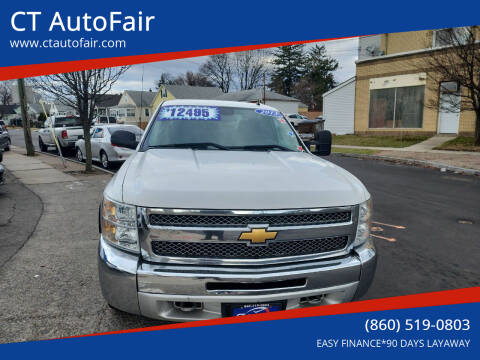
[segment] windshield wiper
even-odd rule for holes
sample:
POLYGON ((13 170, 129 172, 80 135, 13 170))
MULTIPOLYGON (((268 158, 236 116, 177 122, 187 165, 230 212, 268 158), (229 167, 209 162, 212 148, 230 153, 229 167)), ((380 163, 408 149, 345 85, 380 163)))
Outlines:
POLYGON ((156 145, 152 145, 148 146, 148 149, 169 148, 181 148, 202 149, 206 149, 210 147, 223 150, 230 150, 230 148, 216 143, 208 142, 201 142, 199 143, 182 143, 172 144, 156 145))
POLYGON ((272 150, 291 151, 295 151, 291 149, 281 145, 270 144, 272 145, 250 145, 234 147, 231 147, 231 149, 248 150, 268 150, 272 150))

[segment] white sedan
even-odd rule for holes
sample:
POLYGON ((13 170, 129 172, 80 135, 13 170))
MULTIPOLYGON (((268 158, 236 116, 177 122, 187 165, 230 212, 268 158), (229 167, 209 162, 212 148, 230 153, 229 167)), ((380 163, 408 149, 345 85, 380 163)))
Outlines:
MULTIPOLYGON (((90 130, 91 142, 92 160, 101 162, 102 167, 106 169, 110 167, 112 163, 117 163, 125 161, 135 150, 130 148, 120 147, 112 144, 111 137, 116 131, 121 130, 130 132, 134 134, 138 144, 143 134, 143 130, 134 125, 115 125, 105 125, 95 126, 90 130)), ((86 158, 85 143, 84 139, 80 139, 75 143, 76 157, 78 161, 84 161, 86 158)))

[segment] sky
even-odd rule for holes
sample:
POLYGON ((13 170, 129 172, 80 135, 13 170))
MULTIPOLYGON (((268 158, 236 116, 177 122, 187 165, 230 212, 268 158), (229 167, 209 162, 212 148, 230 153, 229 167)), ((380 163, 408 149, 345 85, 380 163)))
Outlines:
MULTIPOLYGON (((174 75, 178 75, 183 74, 187 71, 196 72, 202 64, 206 61, 206 57, 197 57, 193 58, 175 60, 135 65, 129 68, 115 84, 111 93, 120 93, 124 90, 142 90, 142 72, 143 74, 143 91, 155 90, 155 83, 159 78, 161 73, 164 72, 174 75)), ((357 58, 358 38, 352 38, 350 39, 345 39, 320 42, 320 44, 324 44, 327 50, 328 55, 338 60, 339 64, 339 69, 334 73, 337 83, 340 83, 355 75, 355 61, 357 58)), ((315 45, 317 43, 307 44, 307 48, 315 45)))

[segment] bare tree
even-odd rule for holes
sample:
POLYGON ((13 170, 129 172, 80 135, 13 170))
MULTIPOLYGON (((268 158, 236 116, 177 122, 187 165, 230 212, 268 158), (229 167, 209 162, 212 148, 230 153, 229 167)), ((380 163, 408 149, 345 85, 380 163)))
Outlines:
POLYGON ((248 90, 257 87, 263 80, 263 78, 267 71, 267 60, 268 52, 265 50, 254 50, 235 53, 235 70, 238 80, 240 90, 248 90))
POLYGON ((181 76, 174 77, 169 73, 161 73, 160 79, 156 81, 156 86, 158 90, 162 85, 185 85, 185 81, 184 77, 180 75, 181 76))
POLYGON ((8 83, 4 82, 1 82, 0 85, 0 105, 9 105, 11 104, 13 100, 12 96, 12 92, 11 88, 8 83))
MULTIPOLYGON (((4 82, 0 82, 0 105, 11 105, 12 101, 12 93, 11 88, 8 83, 4 82)), ((6 109, 4 108, 6 107, 1 107, 0 110, 0 119, 2 119, 5 114, 6 109)))
POLYGON ((185 80, 186 85, 193 86, 211 87, 216 86, 209 79, 208 77, 201 73, 194 73, 190 71, 187 71, 184 78, 185 80))
POLYGON ((480 146, 480 26, 445 29, 435 32, 435 42, 434 46, 438 46, 431 55, 419 60, 417 66, 428 71, 428 83, 431 90, 440 94, 437 98, 429 102, 425 105, 436 110, 440 106, 442 111, 453 112, 460 111, 473 111, 475 115, 475 135, 474 142, 476 146, 480 146), (452 83, 457 85, 452 88, 452 83))
POLYGON ((209 79, 213 84, 221 89, 225 94, 229 91, 232 81, 232 63, 230 54, 220 54, 218 55, 213 55, 209 56, 207 62, 203 64, 200 68, 200 73, 209 79))
POLYGON ((195 86, 212 87, 216 85, 211 82, 207 76, 201 73, 195 73, 191 71, 187 71, 184 75, 179 75, 175 77, 168 73, 162 73, 160 79, 156 83, 157 90, 163 85, 182 85, 195 86))
POLYGON ((75 72, 43 76, 32 80, 34 86, 56 99, 65 105, 75 108, 79 114, 82 123, 84 135, 86 154, 86 161, 85 172, 92 172, 92 160, 90 134, 91 123, 94 117, 95 101, 103 95, 110 91, 113 85, 118 79, 129 67, 124 65, 124 67, 87 70, 75 72))

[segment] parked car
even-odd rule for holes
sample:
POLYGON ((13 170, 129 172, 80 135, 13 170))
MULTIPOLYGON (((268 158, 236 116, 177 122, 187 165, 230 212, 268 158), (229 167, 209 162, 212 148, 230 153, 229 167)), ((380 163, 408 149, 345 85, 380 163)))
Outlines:
POLYGON ((309 141, 315 138, 315 134, 319 131, 324 129, 324 123, 323 119, 319 120, 319 117, 317 117, 313 120, 303 120, 299 122, 298 123, 295 127, 297 130, 300 136, 303 141, 309 141))
POLYGON ((361 182, 349 172, 320 157, 331 154, 331 132, 321 130, 311 144, 316 154, 311 153, 288 121, 277 109, 261 104, 207 100, 178 100, 167 101, 157 108, 138 146, 134 134, 117 131, 116 144, 134 151, 106 186, 99 211, 99 277, 103 295, 110 306, 123 311, 153 318, 175 321, 187 321, 274 311, 350 301, 363 296, 371 284, 376 269, 376 250, 370 235, 371 207, 370 194, 361 182))
POLYGON ((305 116, 298 114, 299 113, 296 113, 292 114, 288 114, 287 117, 291 124, 295 126, 298 125, 299 122, 306 120, 308 120, 309 119, 305 116))
POLYGON ((38 131, 39 137, 38 143, 40 150, 44 152, 48 150, 48 147, 52 146, 56 147, 55 136, 61 149, 62 153, 75 148, 75 143, 78 139, 78 138, 83 136, 83 128, 79 117, 75 116, 52 116, 47 118, 44 124, 44 127, 38 131), (54 137, 52 135, 51 127, 53 127, 54 137))
MULTIPOLYGON (((112 140, 112 136, 115 132, 120 131, 128 132, 134 135, 137 145, 143 134, 143 130, 134 125, 115 125, 110 125, 96 126, 91 129, 91 140, 92 160, 99 161, 104 168, 107 169, 114 163, 124 162, 134 151, 134 149, 119 146, 112 140)), ((86 159, 85 140, 81 139, 75 143, 76 157, 78 161, 82 161, 86 159)))
POLYGON ((116 117, 112 116, 98 116, 93 119, 92 124, 93 126, 97 125, 110 124, 116 124, 117 122, 117 121, 116 117))
POLYGON ((0 150, 9 151, 10 149, 11 141, 8 130, 7 129, 5 125, 1 125, 0 123, 0 150))

